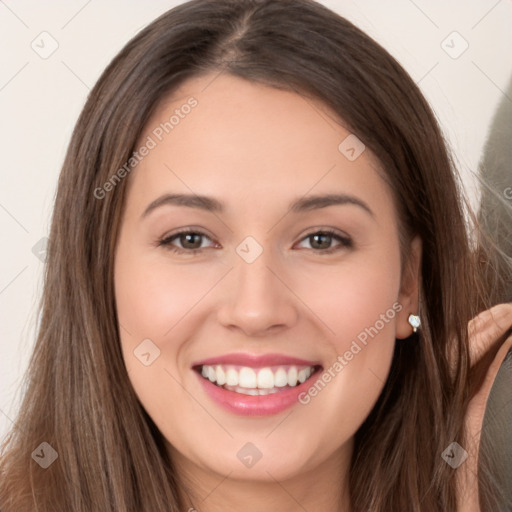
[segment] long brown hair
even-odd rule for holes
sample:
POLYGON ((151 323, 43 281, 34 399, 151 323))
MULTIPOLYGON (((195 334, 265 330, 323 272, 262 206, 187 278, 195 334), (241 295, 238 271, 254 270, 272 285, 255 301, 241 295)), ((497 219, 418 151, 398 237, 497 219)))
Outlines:
POLYGON ((168 11, 133 38, 112 61, 92 90, 74 130, 59 181, 50 235, 39 334, 27 374, 25 395, 15 427, 4 444, 1 462, 0 504, 5 512, 25 510, 50 511, 179 511, 181 506, 177 491, 179 480, 164 446, 164 439, 133 392, 121 353, 113 287, 113 258, 128 177, 116 184, 115 190, 98 199, 93 193, 130 159, 146 123, 161 101, 187 79, 208 72, 222 72, 322 100, 379 159, 393 192, 400 221, 404 266, 407 261, 407 241, 419 234, 423 243, 420 283, 421 332, 397 343, 390 375, 376 406, 357 434, 350 479, 353 512, 456 511, 454 472, 440 456, 453 440, 463 445, 463 419, 468 399, 469 372, 467 322, 488 303, 468 237, 460 184, 433 113, 414 82, 392 56, 350 22, 311 0, 193 0, 168 11), (58 460, 43 471, 30 455, 44 441, 58 453, 58 460), (455 373, 450 372, 449 354, 456 354, 455 373))

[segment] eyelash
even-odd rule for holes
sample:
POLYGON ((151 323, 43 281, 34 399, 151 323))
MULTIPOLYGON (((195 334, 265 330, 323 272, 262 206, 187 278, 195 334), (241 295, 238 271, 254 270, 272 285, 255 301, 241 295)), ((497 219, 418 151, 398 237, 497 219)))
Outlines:
MULTIPOLYGON (((162 238, 158 242, 158 246, 175 253, 181 254, 185 253, 190 254, 195 254, 204 250, 206 248, 184 249, 171 245, 172 241, 182 236, 190 234, 198 235, 203 237, 210 238, 208 235, 198 230, 185 229, 167 237, 162 238)), ((320 250, 310 249, 313 251, 320 254, 325 255, 331 254, 345 248, 352 248, 353 244, 352 240, 337 233, 331 229, 322 229, 324 230, 313 231, 302 238, 301 241, 305 240, 316 235, 321 235, 336 239, 341 243, 337 246, 331 247, 327 249, 318 249, 320 250)))

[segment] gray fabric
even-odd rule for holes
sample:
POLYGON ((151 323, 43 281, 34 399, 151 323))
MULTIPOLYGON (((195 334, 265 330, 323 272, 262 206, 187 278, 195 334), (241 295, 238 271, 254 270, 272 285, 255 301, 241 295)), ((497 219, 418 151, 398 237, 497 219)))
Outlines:
POLYGON ((491 481, 497 489, 501 489, 502 497, 496 492, 497 502, 492 510, 499 512, 512 512, 512 349, 507 355, 501 366, 491 390, 487 404, 482 429, 480 450, 481 458, 490 471, 491 481))
MULTIPOLYGON (((505 283, 497 283, 492 289, 494 303, 512 301, 512 205, 512 79, 506 89, 495 114, 484 150, 483 158, 480 164, 480 175, 483 185, 483 190, 479 218, 486 232, 498 246, 501 253, 488 268, 491 274, 497 267, 505 283)), ((496 502, 485 506, 482 512, 512 512, 512 349, 508 354, 501 366, 489 395, 482 427, 480 451, 480 471, 484 466, 490 469, 490 474, 483 478, 493 486, 496 502)))
MULTIPOLYGON (((481 161, 479 165, 479 174, 482 184, 482 194, 479 215, 479 220, 484 230, 497 245, 501 252, 491 266, 497 268, 506 282, 497 284, 493 289, 495 303, 512 301, 512 78, 497 108, 491 125, 481 161)), ((491 267, 490 273, 495 272, 491 267)))

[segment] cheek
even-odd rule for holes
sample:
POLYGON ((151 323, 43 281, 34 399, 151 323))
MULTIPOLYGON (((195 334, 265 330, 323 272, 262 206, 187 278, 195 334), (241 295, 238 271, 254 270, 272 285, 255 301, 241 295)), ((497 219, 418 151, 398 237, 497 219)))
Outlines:
POLYGON ((377 323, 377 328, 386 337, 394 337, 394 323, 397 311, 401 307, 394 303, 398 300, 400 285, 400 264, 399 253, 376 252, 361 256, 357 255, 338 264, 315 268, 308 272, 302 272, 295 279, 294 288, 310 309, 326 327, 326 334, 339 354, 348 348, 351 341, 359 336, 364 339, 364 333, 377 323))
POLYGON ((160 261, 156 261, 121 239, 115 263, 115 294, 123 356, 130 380, 136 394, 146 410, 161 430, 172 437, 184 438, 195 430, 194 426, 184 421, 176 411, 186 410, 189 417, 200 417, 203 412, 184 390, 181 383, 188 368, 178 363, 184 359, 182 352, 186 348, 195 311, 194 306, 218 278, 218 272, 212 271, 198 279, 197 272, 186 266, 171 265, 160 257, 160 261), (144 362, 144 353, 150 353, 149 357, 144 362))
MULTIPOLYGON (((209 297, 209 292, 227 271, 225 265, 206 265, 199 269, 195 266, 170 264, 160 253, 157 261, 136 248, 134 243, 128 251, 121 240, 115 264, 115 295, 123 357, 133 387, 141 402, 155 421, 172 418, 167 412, 171 396, 173 403, 190 403, 190 397, 186 395, 178 382, 184 382, 189 372, 190 358, 187 353, 191 345, 189 341, 201 326, 202 312, 209 297), (145 362, 142 355, 150 352, 145 362)), ((194 414, 202 415, 200 409, 194 414)))
POLYGON ((388 253, 366 258, 359 258, 335 268, 331 267, 310 277, 308 286, 304 286, 300 292, 311 309, 326 327, 322 341, 325 351, 332 354, 322 374, 301 398, 301 402, 309 412, 310 417, 321 418, 322 429, 331 437, 333 445, 354 434, 370 412, 382 390, 388 375, 395 343, 395 327, 398 313, 402 308, 398 301, 400 282, 400 264, 399 253, 388 253), (313 277, 317 286, 312 286, 313 277))
POLYGON ((205 266, 200 269, 196 266, 171 264, 161 257, 156 261, 134 251, 119 251, 121 256, 116 259, 115 276, 115 287, 116 303, 119 320, 131 334, 134 339, 152 338, 160 345, 175 326, 188 316, 194 307, 219 279, 225 269, 215 265, 205 266))

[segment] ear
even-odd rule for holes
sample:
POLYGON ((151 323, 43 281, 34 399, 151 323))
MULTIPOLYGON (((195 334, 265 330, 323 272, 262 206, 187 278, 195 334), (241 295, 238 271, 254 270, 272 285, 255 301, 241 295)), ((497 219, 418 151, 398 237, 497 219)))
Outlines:
POLYGON ((407 338, 412 334, 413 330, 408 320, 410 314, 418 315, 419 297, 419 280, 421 264, 422 248, 422 239, 417 235, 411 242, 408 256, 408 260, 403 270, 402 279, 398 301, 402 308, 397 316, 396 327, 396 338, 401 339, 407 338))

